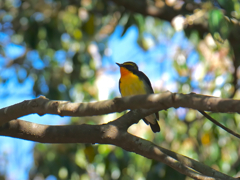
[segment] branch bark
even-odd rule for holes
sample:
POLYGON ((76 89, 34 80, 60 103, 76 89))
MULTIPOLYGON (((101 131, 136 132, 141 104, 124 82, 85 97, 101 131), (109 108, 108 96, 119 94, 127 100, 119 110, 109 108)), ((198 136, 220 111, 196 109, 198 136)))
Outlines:
POLYGON ((117 119, 107 124, 99 125, 85 125, 87 124, 79 125, 55 126, 42 125, 21 120, 13 120, 0 127, 0 135, 14 137, 38 142, 45 143, 89 143, 110 144, 115 145, 124 149, 130 152, 134 152, 147 158, 159 161, 168 165, 181 173, 186 175, 195 179, 203 180, 214 180, 218 179, 227 180, 233 180, 237 179, 226 175, 190 158, 181 155, 169 150, 165 149, 150 142, 141 138, 135 136, 127 132, 125 124, 129 122, 130 119, 131 123, 138 121, 139 117, 144 115, 140 113, 136 114, 136 113, 132 111, 117 119))
POLYGON ((26 100, 20 103, 7 107, 0 109, 0 125, 1 125, 13 119, 16 119, 25 115, 36 113, 40 115, 49 114, 54 114, 62 116, 86 116, 101 115, 116 112, 121 112, 128 109, 137 109, 142 108, 146 109, 155 108, 151 112, 158 111, 172 107, 177 108, 181 107, 194 109, 200 111, 208 111, 215 112, 228 113, 233 112, 240 113, 240 100, 226 99, 198 94, 193 93, 187 94, 183 94, 173 93, 169 91, 157 94, 131 96, 120 98, 115 98, 111 100, 108 100, 90 103, 73 103, 66 101, 56 101, 50 100, 42 96, 38 98, 31 100, 26 100))
POLYGON ((127 130, 132 124, 137 123, 142 118, 157 111, 167 109, 171 107, 177 108, 182 107, 195 109, 201 111, 224 112, 240 112, 240 100, 225 99, 192 93, 188 94, 178 94, 167 91, 159 94, 130 96, 122 98, 116 98, 109 100, 91 103, 72 103, 65 101, 52 101, 42 96, 32 100, 27 100, 17 104, 1 109, 0 110, 0 122, 3 126, 0 126, 0 135, 24 139, 44 143, 87 143, 112 144, 131 152, 134 152, 147 158, 156 160, 165 163, 181 173, 193 178, 198 179, 213 180, 218 179, 231 180, 235 179, 194 160, 158 146, 146 140, 140 138, 128 133, 127 130), (79 116, 98 115, 116 112, 120 112, 127 109, 134 109, 121 117, 106 124, 98 125, 85 125, 51 126, 38 124, 19 120, 12 120, 22 116, 34 113, 41 115, 48 114, 54 114, 64 116, 79 116))

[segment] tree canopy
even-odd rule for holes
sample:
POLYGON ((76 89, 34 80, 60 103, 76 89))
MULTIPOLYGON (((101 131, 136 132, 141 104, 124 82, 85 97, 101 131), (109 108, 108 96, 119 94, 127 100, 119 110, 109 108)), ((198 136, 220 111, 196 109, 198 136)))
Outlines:
MULTIPOLYGON (((213 118, 226 127, 238 133, 240 116, 238 102, 231 99, 239 99, 240 31, 240 2, 236 0, 202 0, 198 1, 186 0, 177 1, 173 0, 79 0, 1 0, 0 5, 0 99, 10 98, 14 95, 32 94, 36 97, 42 95, 49 99, 58 101, 46 101, 46 109, 37 109, 32 103, 36 102, 40 108, 43 97, 14 106, 0 109, 0 135, 21 138, 21 132, 30 133, 28 139, 42 143, 37 143, 34 148, 34 164, 29 172, 29 179, 39 178, 44 179, 136 179, 189 179, 186 174, 191 177, 201 179, 204 175, 214 179, 237 177, 240 171, 240 152, 239 139, 233 136, 217 126, 200 114, 196 110, 210 111, 213 118), (131 111, 127 114, 119 113, 113 115, 101 116, 93 111, 71 118, 69 122, 74 132, 87 130, 88 126, 80 126, 84 124, 99 125, 103 128, 121 125, 120 119, 125 122, 130 134, 142 137, 141 142, 154 146, 160 146, 159 152, 153 151, 159 155, 165 152, 166 162, 151 159, 152 155, 146 155, 142 156, 135 154, 140 152, 129 145, 129 149, 116 138, 108 143, 113 145, 91 144, 90 140, 83 141, 72 138, 63 140, 73 142, 69 144, 53 144, 49 135, 49 139, 42 140, 40 135, 45 126, 35 124, 39 129, 35 136, 31 136, 30 128, 25 131, 21 127, 31 127, 34 131, 33 124, 19 120, 12 120, 31 113, 37 113, 41 115, 48 113, 64 116, 69 115, 65 105, 67 101, 79 103, 75 112, 87 110, 92 104, 80 104, 84 102, 92 102, 103 100, 99 89, 103 73, 116 78, 117 68, 114 64, 116 57, 122 62, 131 60, 136 61, 147 71, 152 72, 152 82, 156 93, 168 90, 184 94, 192 92, 205 95, 212 95, 228 99, 215 99, 210 97, 191 94, 187 96, 176 96, 172 94, 168 96, 157 94, 158 100, 140 98, 144 103, 131 105, 134 101, 116 99, 118 86, 109 81, 104 83, 116 85, 115 89, 108 94, 109 102, 116 103, 123 102, 124 106, 109 110, 102 103, 95 107, 105 109, 105 113, 118 112, 131 108, 148 107, 152 111, 160 110, 160 124, 162 129, 160 133, 153 134, 148 126, 138 120, 142 118, 141 112, 137 115, 131 111), (130 43, 136 45, 133 52, 119 43, 114 46, 109 42, 117 35, 119 39, 130 38, 129 32, 137 32, 137 38, 130 43), (218 171, 229 175, 210 176, 206 169, 201 169, 207 173, 200 172, 199 177, 188 169, 184 169, 187 163, 191 169, 211 167, 212 172, 218 171), (24 86, 27 81, 32 81, 31 89, 18 91, 16 86, 24 86), (191 166, 183 156, 192 158, 204 165, 198 168, 198 164, 191 160, 191 166), (178 97, 178 101, 172 101, 165 97, 178 97), (179 158, 172 151, 184 155, 179 158), (113 122, 104 126, 109 120, 113 122), (9 86, 12 81, 15 87, 9 86), (138 125, 131 125, 139 121, 138 125), (125 121, 130 118, 130 123, 125 121), (144 58, 138 58, 144 54, 144 58), (168 163, 172 164, 171 168, 168 163)), ((0 169, 1 178, 6 179, 5 169, 0 169)), ((89 131, 89 139, 94 136, 93 131, 89 131)), ((68 103, 70 108, 75 104, 68 103)), ((71 134, 67 129, 62 131, 71 134)), ((55 143, 62 142, 56 139, 55 143)))

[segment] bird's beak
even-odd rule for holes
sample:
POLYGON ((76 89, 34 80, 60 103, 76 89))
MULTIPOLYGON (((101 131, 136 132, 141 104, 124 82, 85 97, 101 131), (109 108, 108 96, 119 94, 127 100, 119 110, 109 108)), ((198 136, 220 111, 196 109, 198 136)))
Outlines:
POLYGON ((122 65, 118 63, 116 63, 120 68, 122 65))

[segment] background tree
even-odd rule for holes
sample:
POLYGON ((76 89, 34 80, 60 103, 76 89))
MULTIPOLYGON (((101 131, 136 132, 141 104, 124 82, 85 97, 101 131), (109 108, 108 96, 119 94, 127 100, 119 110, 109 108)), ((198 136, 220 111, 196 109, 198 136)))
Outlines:
MULTIPOLYGON (((161 51, 160 55, 144 56, 142 66, 151 60, 156 66, 155 72, 162 71, 167 68, 171 75, 170 80, 163 76, 161 80, 154 83, 157 92, 168 89, 173 91, 187 93, 192 91, 203 94, 234 98, 239 98, 238 70, 240 59, 240 33, 239 19, 240 15, 240 3, 234 0, 224 1, 156 1, 136 0, 130 1, 96 1, 92 0, 74 1, 42 0, 38 1, 32 0, 16 1, 5 0, 0 2, 0 31, 1 72, 0 77, 1 87, 7 87, 10 81, 17 77, 18 82, 22 84, 30 79, 33 83, 33 90, 35 96, 44 95, 50 99, 76 101, 95 101, 101 99, 96 85, 101 76, 101 71, 116 72, 116 67, 112 65, 115 60, 110 52, 109 37, 119 26, 124 27, 120 30, 122 37, 127 36, 133 27, 137 27, 138 31, 137 43, 140 48, 136 52, 148 53, 161 51), (11 47, 23 47, 24 53, 16 57, 11 57, 11 47)), ((67 179, 89 178, 118 179, 155 179, 160 177, 164 179, 186 179, 186 177, 165 165, 109 145, 67 144, 54 145, 36 144, 34 151, 35 165, 29 173, 30 180, 36 177, 48 178, 67 179)), ((238 140, 205 119, 195 111, 180 108, 176 110, 172 109, 160 113, 162 130, 160 134, 144 133, 149 130, 140 122, 141 132, 133 128, 132 132, 166 148, 196 159, 222 172, 235 176, 239 171, 239 149, 238 140)), ((238 129, 239 114, 214 114, 213 117, 231 129, 238 129)), ((71 124, 80 124, 84 122, 92 124, 99 124, 107 119, 103 117, 87 117, 85 118, 71 118, 71 124)), ((130 53, 124 56, 119 55, 121 61, 134 60, 136 54, 130 53)), ((2 97, 12 96, 7 89, 1 92, 2 97)), ((114 91, 109 97, 114 97, 118 94, 114 91)))

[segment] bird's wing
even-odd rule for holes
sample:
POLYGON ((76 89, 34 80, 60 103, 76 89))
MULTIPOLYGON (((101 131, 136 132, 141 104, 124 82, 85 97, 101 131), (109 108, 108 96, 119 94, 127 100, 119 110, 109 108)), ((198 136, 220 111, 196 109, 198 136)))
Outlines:
MULTIPOLYGON (((139 71, 138 77, 139 76, 145 83, 146 81, 146 89, 149 94, 153 94, 154 93, 151 83, 149 79, 143 72, 139 71)), ((159 116, 158 112, 156 113, 155 113, 157 120, 159 120, 159 116)))
POLYGON ((121 95, 121 90, 120 86, 121 80, 119 78, 119 89, 121 95))
POLYGON ((139 71, 139 72, 138 76, 141 77, 139 78, 143 80, 146 86, 147 93, 151 94, 154 93, 151 83, 149 79, 143 72, 139 71))

